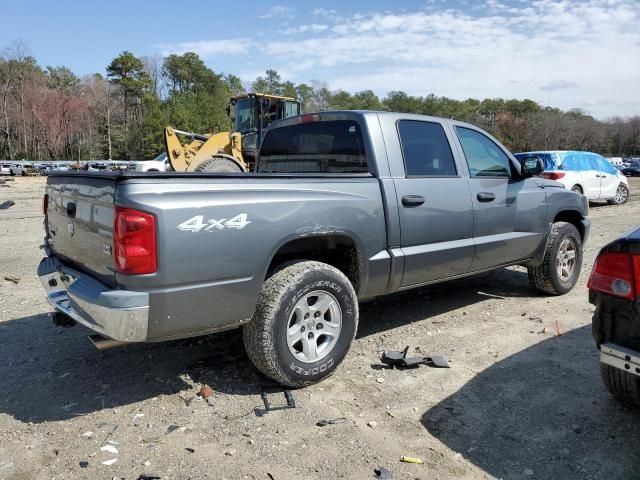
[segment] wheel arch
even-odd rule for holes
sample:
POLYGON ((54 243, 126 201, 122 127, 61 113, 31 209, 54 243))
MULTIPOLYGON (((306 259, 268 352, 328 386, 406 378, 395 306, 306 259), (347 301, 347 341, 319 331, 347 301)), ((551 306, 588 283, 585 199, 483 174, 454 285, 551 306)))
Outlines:
POLYGON ((363 259, 361 245, 355 237, 344 232, 327 234, 323 233, 290 237, 282 241, 271 256, 263 276, 265 280, 280 265, 293 260, 311 260, 326 263, 333 266, 345 274, 352 284, 356 292, 360 291, 366 277, 366 267, 363 259))
POLYGON ((563 210, 556 213, 555 217, 553 218, 552 223, 563 222, 569 223, 575 226, 580 234, 582 241, 584 241, 586 233, 585 226, 582 221, 584 217, 582 213, 576 210, 563 210))

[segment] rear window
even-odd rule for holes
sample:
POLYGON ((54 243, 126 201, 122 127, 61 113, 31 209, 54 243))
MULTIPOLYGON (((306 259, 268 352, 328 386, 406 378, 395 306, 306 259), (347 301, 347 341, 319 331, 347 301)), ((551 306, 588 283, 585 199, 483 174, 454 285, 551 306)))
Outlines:
POLYGON ((457 176, 456 168, 449 144, 441 124, 421 121, 401 120, 398 125, 407 176, 457 176))
POLYGON ((257 171, 265 173, 367 173, 368 169, 361 129, 357 122, 348 120, 339 120, 299 124, 277 128, 268 132, 261 146, 257 171))

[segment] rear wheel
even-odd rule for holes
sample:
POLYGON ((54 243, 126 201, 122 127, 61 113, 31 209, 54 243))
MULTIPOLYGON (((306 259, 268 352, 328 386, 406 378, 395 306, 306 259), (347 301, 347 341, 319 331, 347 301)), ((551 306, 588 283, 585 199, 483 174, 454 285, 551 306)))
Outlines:
POLYGON ((629 190, 626 185, 621 183, 617 188, 615 195, 610 201, 611 204, 620 205, 626 203, 628 199, 629 195, 629 190))
POLYGON ((194 169, 195 172, 207 172, 230 173, 238 173, 243 172, 243 170, 238 163, 228 158, 220 156, 213 156, 213 157, 204 161, 194 169))
POLYGON ((265 281, 261 289, 254 317, 243 329, 243 334, 246 351, 253 364, 264 374, 285 386, 300 387, 315 383, 331 375, 345 357, 355 336, 358 320, 358 304, 354 289, 347 277, 337 269, 327 264, 311 261, 301 261, 285 266, 265 281))
POLYGON ((566 222, 555 222, 552 227, 544 259, 541 265, 537 267, 528 267, 529 280, 532 286, 539 291, 553 295, 561 295, 567 293, 575 286, 581 270, 583 254, 581 237, 575 226, 566 222))
POLYGON ((574 185, 570 190, 576 193, 583 194, 583 192, 582 188, 578 185, 574 185))
POLYGON ((606 364, 601 364, 601 375, 604 384, 611 394, 619 400, 629 404, 640 405, 640 377, 634 375, 606 364))

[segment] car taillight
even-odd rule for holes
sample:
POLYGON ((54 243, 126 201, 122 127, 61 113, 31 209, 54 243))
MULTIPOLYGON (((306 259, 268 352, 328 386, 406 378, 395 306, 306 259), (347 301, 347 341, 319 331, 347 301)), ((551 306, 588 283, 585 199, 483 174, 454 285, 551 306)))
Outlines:
POLYGON ((545 179, 556 180, 563 178, 565 176, 565 172, 557 171, 552 171, 546 172, 547 171, 543 172, 543 176, 545 179))
POLYGON ((589 289, 632 300, 636 299, 636 293, 640 291, 640 256, 627 253, 611 252, 601 253, 596 260, 595 264, 587 285, 589 289))
POLYGON ((150 214, 127 208, 116 207, 113 236, 114 240, 114 257, 116 271, 127 274, 143 274, 154 273, 157 267, 156 258, 155 217, 150 214))

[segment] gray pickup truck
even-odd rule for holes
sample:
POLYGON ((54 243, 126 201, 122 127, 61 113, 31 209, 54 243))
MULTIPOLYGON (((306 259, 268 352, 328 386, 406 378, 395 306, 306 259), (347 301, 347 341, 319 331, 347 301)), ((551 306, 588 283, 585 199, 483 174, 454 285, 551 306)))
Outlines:
POLYGON ((258 369, 284 385, 296 387, 314 383, 331 374, 347 354, 358 325, 358 301, 511 265, 526 265, 533 288, 551 295, 566 294, 576 283, 582 263, 582 246, 589 234, 588 204, 585 197, 539 176, 544 166, 534 157, 517 160, 498 141, 472 125, 446 119, 384 112, 324 112, 281 120, 270 126, 263 139, 256 174, 112 173, 57 173, 49 176, 44 199, 46 256, 37 270, 58 323, 80 323, 101 335, 98 344, 157 341, 200 335, 242 326, 247 353, 258 369))

